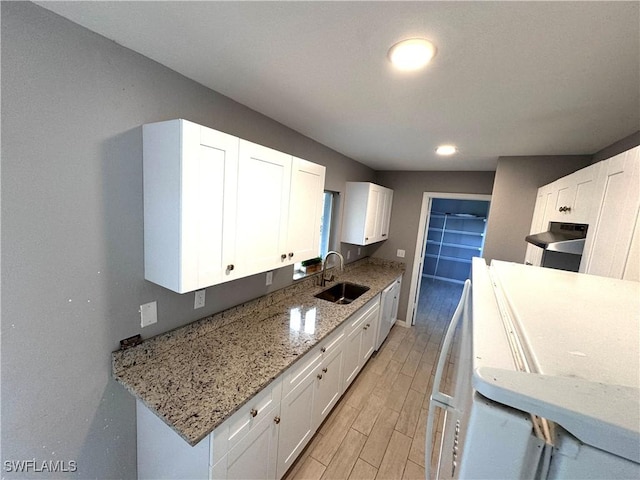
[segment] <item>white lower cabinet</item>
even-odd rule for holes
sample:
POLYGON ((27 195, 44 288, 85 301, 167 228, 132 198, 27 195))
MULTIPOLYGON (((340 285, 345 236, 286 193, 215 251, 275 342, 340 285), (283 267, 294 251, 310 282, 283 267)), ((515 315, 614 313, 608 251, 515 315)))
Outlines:
POLYGON ((316 369, 314 397, 313 420, 314 427, 317 429, 331 411, 343 393, 342 371, 344 355, 343 345, 344 333, 344 329, 340 330, 339 335, 335 340, 336 346, 323 353, 323 357, 320 366, 316 369))
POLYGON ((380 295, 377 295, 268 386, 251 399, 203 440, 193 447, 189 445, 151 411, 139 401, 137 408, 138 448, 138 479, 281 479, 294 462, 374 351, 380 307, 380 295))
POLYGON ((360 358, 360 370, 375 351, 377 331, 379 324, 379 304, 376 304, 374 309, 366 316, 364 324, 362 328, 363 331, 360 358))
POLYGON ((283 374, 283 390, 277 472, 277 478, 281 478, 294 462, 343 393, 341 373, 342 366, 344 327, 340 326, 295 365, 283 374))
POLYGON ((139 399, 136 403, 137 439, 137 478, 146 480, 175 479, 187 478, 192 479, 205 479, 209 477, 210 459, 210 453, 212 449, 213 435, 209 436, 194 446, 190 445, 142 403, 139 399))
POLYGON ((210 479, 258 480, 276 477, 276 454, 278 446, 278 429, 280 405, 276 405, 268 411, 264 417, 256 423, 249 433, 242 438, 212 467, 210 479))
POLYGON ((285 374, 283 382, 285 390, 281 411, 280 437, 278 445, 277 464, 277 478, 281 477, 293 463, 299 454, 315 433, 315 427, 313 421, 313 404, 315 385, 315 372, 320 362, 320 352, 316 349, 304 357, 285 374))
POLYGON ((348 322, 346 329, 346 336, 344 350, 343 384, 345 389, 351 384, 375 349, 375 342, 380 310, 379 300, 380 296, 378 295, 368 303, 355 315, 348 322))

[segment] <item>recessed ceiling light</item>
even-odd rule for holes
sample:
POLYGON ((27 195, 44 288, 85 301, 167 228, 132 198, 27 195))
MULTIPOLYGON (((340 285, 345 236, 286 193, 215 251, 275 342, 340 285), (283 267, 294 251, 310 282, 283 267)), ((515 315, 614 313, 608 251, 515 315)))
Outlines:
POLYGON ((447 156, 452 155, 457 152, 457 148, 453 145, 441 145, 436 148, 436 153, 440 155, 447 156))
POLYGON ((406 71, 417 70, 427 65, 436 53, 436 48, 432 42, 422 38, 412 38, 397 43, 390 48, 388 54, 390 60, 397 69, 406 71))

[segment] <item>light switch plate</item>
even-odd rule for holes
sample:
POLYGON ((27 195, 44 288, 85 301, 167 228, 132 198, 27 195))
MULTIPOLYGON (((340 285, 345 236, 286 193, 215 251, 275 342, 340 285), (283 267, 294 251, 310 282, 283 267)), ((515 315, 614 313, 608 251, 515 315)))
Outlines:
POLYGON ((154 302, 147 303, 140 306, 141 323, 141 327, 143 328, 157 322, 157 301, 152 301, 154 302))
POLYGON ((194 310, 195 309, 201 308, 205 306, 205 298, 206 290, 202 289, 195 292, 194 306, 194 310))
POLYGON ((397 252, 397 257, 402 258, 406 257, 405 256, 405 250, 401 249, 398 249, 397 252))

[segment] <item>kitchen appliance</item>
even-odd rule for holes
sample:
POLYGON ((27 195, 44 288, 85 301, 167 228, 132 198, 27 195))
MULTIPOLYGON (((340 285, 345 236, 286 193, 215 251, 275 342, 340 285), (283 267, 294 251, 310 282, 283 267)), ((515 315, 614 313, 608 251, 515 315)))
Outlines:
POLYGON ((588 224, 583 224, 556 222, 550 222, 548 231, 536 234, 526 236, 525 240, 530 243, 543 249, 543 253, 541 266, 557 269, 578 272, 586 239, 588 224))
POLYGON ((472 267, 473 288, 467 280, 462 297, 445 337, 435 376, 427 423, 426 464, 427 478, 525 478, 546 479, 569 478, 640 478, 640 283, 563 271, 494 261, 489 268, 483 259, 474 257, 472 267), (451 396, 442 392, 444 367, 453 344, 460 346, 451 396), (431 469, 431 443, 437 411, 444 419, 437 465, 431 469), (461 336, 454 343, 455 331, 461 336))
POLYGON ((376 342, 376 351, 378 350, 388 335, 396 319, 401 282, 401 277, 382 291, 381 298, 380 320, 376 342))

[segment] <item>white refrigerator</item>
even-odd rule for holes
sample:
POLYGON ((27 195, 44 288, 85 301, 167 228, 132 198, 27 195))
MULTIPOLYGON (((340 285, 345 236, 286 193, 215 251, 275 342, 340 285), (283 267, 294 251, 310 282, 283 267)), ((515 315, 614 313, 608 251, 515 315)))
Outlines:
POLYGON ((427 427, 425 464, 428 478, 552 479, 623 478, 640 479, 640 283, 498 261, 487 266, 483 259, 474 258, 471 282, 467 281, 462 297, 445 337, 432 392, 427 427), (449 351, 456 346, 457 370, 448 393, 444 393, 443 373, 449 351), (444 418, 437 464, 431 469, 432 437, 437 411, 444 418))

